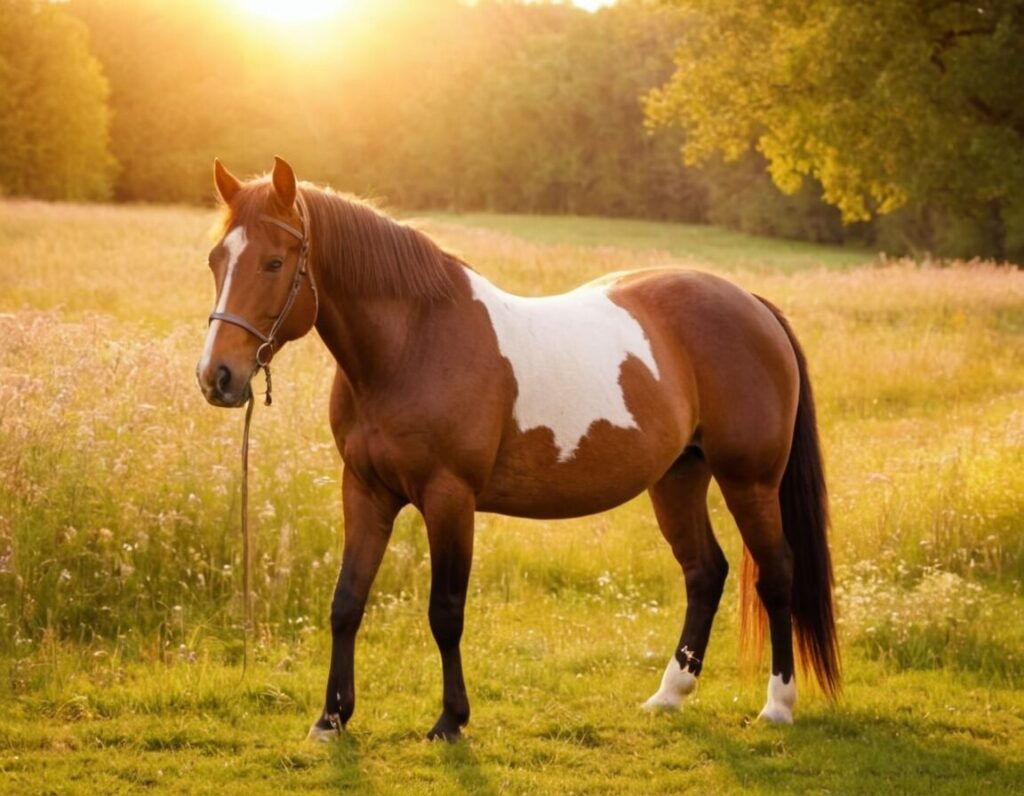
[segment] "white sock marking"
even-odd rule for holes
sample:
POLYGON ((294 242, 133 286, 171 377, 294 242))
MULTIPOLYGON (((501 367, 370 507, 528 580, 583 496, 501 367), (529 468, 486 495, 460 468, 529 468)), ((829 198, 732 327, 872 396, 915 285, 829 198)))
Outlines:
POLYGON ((682 706, 683 700, 697 688, 697 677, 689 671, 683 669, 674 655, 673 655, 666 668, 658 691, 643 704, 643 708, 647 710, 677 710, 682 706))
POLYGON ((769 680, 767 690, 767 702, 760 714, 759 718, 769 723, 776 724, 793 724, 793 710, 796 700, 795 672, 790 678, 789 682, 785 684, 781 675, 772 674, 769 680))
POLYGON ((337 739, 340 735, 340 720, 337 725, 326 729, 319 727, 316 722, 312 725, 307 735, 307 740, 320 743, 327 743, 337 739))
MULTIPOLYGON (((238 225, 224 237, 222 244, 227 248, 228 256, 224 281, 219 294, 215 312, 225 312, 230 288, 237 264, 248 243, 244 227, 238 225)), ((221 321, 215 320, 210 324, 198 370, 204 374, 209 367, 214 343, 221 321)))
POLYGON ((522 432, 543 426, 552 430, 559 462, 570 460, 593 423, 603 419, 620 428, 639 428, 627 406, 619 380, 622 363, 631 355, 643 362, 656 379, 661 377, 644 329, 629 312, 611 300, 607 293, 611 283, 585 285, 568 293, 548 297, 528 298, 505 293, 481 276, 467 269, 474 297, 486 307, 502 354, 511 363, 518 390, 513 414, 522 432))

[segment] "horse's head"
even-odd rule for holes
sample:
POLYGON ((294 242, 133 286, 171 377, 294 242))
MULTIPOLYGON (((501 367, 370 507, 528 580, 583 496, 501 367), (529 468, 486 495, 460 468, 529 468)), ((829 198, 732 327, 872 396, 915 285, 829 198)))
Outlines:
POLYGON ((265 366, 285 342, 304 336, 315 323, 317 311, 316 289, 309 263, 309 219, 291 167, 278 157, 270 179, 262 179, 243 184, 215 159, 214 170, 215 186, 226 208, 220 241, 210 251, 209 262, 218 294, 202 355, 196 371, 199 384, 207 400, 216 406, 233 407, 244 405, 251 395, 250 379, 261 366, 265 366))

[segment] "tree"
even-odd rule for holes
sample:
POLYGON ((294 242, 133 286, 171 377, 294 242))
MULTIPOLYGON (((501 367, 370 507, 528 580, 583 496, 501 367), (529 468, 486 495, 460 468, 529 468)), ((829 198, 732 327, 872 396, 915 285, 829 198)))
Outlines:
POLYGON ((989 249, 1002 256, 1024 207, 1024 6, 1023 0, 982 0, 970 3, 934 0, 678 0, 694 13, 693 25, 679 43, 674 77, 647 98, 649 124, 681 124, 686 134, 684 157, 688 163, 701 163, 717 152, 734 161, 753 146, 766 157, 773 180, 785 191, 796 191, 807 175, 822 183, 824 200, 838 207, 847 222, 908 208, 918 218, 930 214, 933 234, 943 219, 967 219, 991 231, 989 249))
POLYGON ((109 151, 109 114, 107 102, 108 87, 97 60, 90 54, 85 26, 52 3, 29 0, 0 0, 0 192, 50 199, 87 200, 109 196, 115 163, 109 151))

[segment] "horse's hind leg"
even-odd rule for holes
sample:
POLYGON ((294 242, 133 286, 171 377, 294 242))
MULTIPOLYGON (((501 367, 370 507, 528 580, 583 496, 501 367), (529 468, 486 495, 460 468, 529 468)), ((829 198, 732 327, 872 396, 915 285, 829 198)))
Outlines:
POLYGON ((728 570, 728 564, 714 536, 708 515, 706 501, 710 472, 701 452, 693 450, 681 457, 665 476, 649 490, 660 528, 682 568, 687 592, 687 608, 680 640, 664 673, 659 690, 643 706, 648 709, 678 709, 684 698, 696 688, 696 677, 700 674, 714 618, 721 596, 728 570))
POLYGON ((757 591, 768 617, 772 662, 766 704, 759 716, 770 723, 792 724, 796 695, 792 633, 791 602, 793 576, 793 557, 791 548, 784 535, 778 487, 771 484, 726 479, 716 476, 727 504, 735 519, 744 542, 758 568, 757 591))

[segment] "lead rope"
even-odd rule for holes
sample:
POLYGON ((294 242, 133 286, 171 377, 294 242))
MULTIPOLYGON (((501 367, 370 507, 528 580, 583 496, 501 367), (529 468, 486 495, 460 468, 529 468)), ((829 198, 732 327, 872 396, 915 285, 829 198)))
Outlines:
MULTIPOLYGON (((247 404, 244 425, 241 452, 242 475, 241 480, 241 526, 243 541, 243 593, 244 611, 243 640, 243 661, 242 680, 247 675, 249 638, 253 627, 253 605, 251 585, 251 540, 248 521, 248 469, 250 429, 255 403, 255 394, 251 392, 247 404)), ((272 402, 271 393, 271 379, 269 365, 262 365, 266 380, 265 406, 270 406, 272 402)))
MULTIPOLYGON (((251 538, 248 521, 248 457, 251 422, 255 404, 255 394, 250 388, 250 397, 247 403, 241 451, 242 461, 241 502, 241 527, 243 539, 243 592, 244 612, 243 641, 243 662, 242 679, 247 674, 249 637, 253 627, 253 612, 251 582, 251 538)), ((273 347, 270 341, 260 346, 257 352, 257 370, 264 370, 266 387, 264 405, 272 406, 272 382, 270 364, 261 362, 260 353, 265 345, 273 347)))
POLYGON ((242 679, 246 677, 248 662, 248 643, 253 613, 252 609, 251 580, 251 554, 250 535, 248 521, 248 459, 250 428, 255 402, 255 395, 250 394, 246 410, 241 451, 242 467, 241 494, 241 525, 243 540, 243 598, 244 606, 243 643, 243 662, 242 679))

